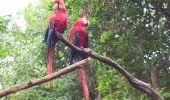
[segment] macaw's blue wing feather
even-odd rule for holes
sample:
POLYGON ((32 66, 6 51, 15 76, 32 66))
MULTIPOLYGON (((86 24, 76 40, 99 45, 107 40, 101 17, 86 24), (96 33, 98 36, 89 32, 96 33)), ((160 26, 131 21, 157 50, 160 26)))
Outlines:
POLYGON ((78 41, 79 43, 80 37, 79 33, 75 33, 73 43, 75 45, 77 45, 78 41))
MULTIPOLYGON (((70 63, 72 64, 79 61, 83 59, 82 56, 82 54, 75 50, 71 50, 70 55, 70 63)), ((80 34, 79 33, 75 33, 74 37, 73 42, 74 45, 78 45, 78 43, 80 39, 80 34)))
POLYGON ((53 34, 53 31, 51 30, 49 30, 47 38, 47 47, 52 47, 54 45, 53 36, 52 38, 53 34))
POLYGON ((54 30, 53 26, 54 28, 54 22, 49 22, 49 25, 45 34, 45 39, 47 46, 47 48, 51 47, 50 48, 54 46, 55 44, 55 39, 54 41, 55 37, 53 33, 54 31, 54 30))
POLYGON ((77 51, 73 50, 71 50, 70 53, 70 64, 72 64, 81 60, 83 60, 83 55, 77 51))
POLYGON ((48 33, 49 31, 49 27, 48 27, 45 32, 45 35, 44 38, 45 36, 44 41, 47 42, 48 33))

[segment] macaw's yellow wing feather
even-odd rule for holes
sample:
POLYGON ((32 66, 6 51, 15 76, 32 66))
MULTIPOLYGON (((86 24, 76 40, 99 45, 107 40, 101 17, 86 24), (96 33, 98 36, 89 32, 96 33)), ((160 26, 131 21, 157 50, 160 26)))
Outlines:
POLYGON ((46 29, 48 28, 49 20, 47 19, 44 21, 44 25, 46 29))

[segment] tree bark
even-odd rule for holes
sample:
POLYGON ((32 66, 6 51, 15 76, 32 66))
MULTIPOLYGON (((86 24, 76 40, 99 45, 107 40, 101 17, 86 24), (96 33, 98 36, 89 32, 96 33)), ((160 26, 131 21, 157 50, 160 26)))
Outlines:
POLYGON ((89 56, 100 61, 101 62, 102 62, 110 66, 115 69, 125 77, 133 87, 147 94, 155 100, 164 100, 163 97, 162 97, 154 91, 155 90, 151 88, 149 84, 142 81, 136 78, 127 71, 122 67, 114 61, 109 58, 99 55, 90 49, 87 49, 79 48, 76 46, 72 44, 66 40, 65 40, 61 34, 57 33, 56 35, 57 35, 60 41, 61 41, 70 48, 76 50, 89 56))
POLYGON ((161 68, 163 68, 168 62, 167 58, 168 59, 167 57, 165 60, 165 56, 163 60, 163 58, 164 57, 161 58, 153 64, 153 66, 151 70, 151 84, 154 89, 161 87, 160 86, 159 75, 161 68))
POLYGON ((102 100, 102 97, 100 92, 98 92, 97 100, 102 100))
POLYGON ((61 77, 61 76, 73 71, 79 68, 80 68, 80 67, 85 65, 89 62, 90 58, 88 58, 86 59, 71 65, 56 72, 51 75, 50 75, 40 78, 33 80, 30 81, 22 84, 16 85, 7 89, 0 91, 0 97, 3 97, 13 93, 17 93, 15 92, 26 89, 32 87, 36 85, 42 84, 57 78, 61 77))
POLYGON ((159 77, 159 69, 157 65, 157 63, 155 66, 155 63, 151 70, 151 79, 152 87, 155 89, 159 87, 160 86, 159 77))

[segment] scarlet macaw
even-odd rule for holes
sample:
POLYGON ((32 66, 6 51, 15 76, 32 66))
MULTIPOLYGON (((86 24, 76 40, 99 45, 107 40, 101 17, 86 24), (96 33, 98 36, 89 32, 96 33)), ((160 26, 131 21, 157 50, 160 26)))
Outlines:
MULTIPOLYGON (((81 48, 89 48, 88 35, 86 31, 86 25, 88 24, 88 20, 86 16, 85 16, 81 18, 80 18, 74 22, 74 23, 71 29, 69 36, 69 41, 75 45, 81 48)), ((78 71, 80 78, 82 87, 85 100, 89 100, 89 93, 87 84, 86 79, 85 67, 82 67, 78 69, 78 71)), ((84 59, 88 57, 87 56, 81 53, 74 50, 71 50, 70 57, 71 55, 70 59, 70 63, 72 64, 79 61, 84 59)))
POLYGON ((64 0, 54 0, 54 6, 53 11, 50 17, 49 18, 48 28, 47 29, 45 33, 45 40, 47 47, 47 60, 48 58, 47 63, 48 75, 51 75, 53 72, 53 57, 54 53, 55 45, 58 41, 58 39, 56 35, 54 34, 57 32, 63 34, 66 28, 67 28, 68 20, 67 14, 66 7, 63 1, 64 0))

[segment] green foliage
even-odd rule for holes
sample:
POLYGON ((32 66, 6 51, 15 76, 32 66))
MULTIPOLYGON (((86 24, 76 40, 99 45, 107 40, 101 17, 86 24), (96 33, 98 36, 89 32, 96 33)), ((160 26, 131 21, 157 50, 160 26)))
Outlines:
MULTIPOLYGON (((67 6, 70 23, 63 36, 67 39, 70 28, 73 22, 80 16, 87 14, 89 14, 89 21, 90 23, 87 30, 89 37, 91 48, 101 55, 109 57, 117 62, 136 77, 146 82, 150 82, 150 75, 153 64, 161 57, 169 58, 169 44, 170 40, 169 33, 169 25, 167 17, 162 12, 161 6, 159 1, 133 0, 104 0, 106 1, 98 0, 75 0, 64 0, 67 6)), ((52 11, 53 4, 51 0, 37 0, 38 4, 37 6, 29 4, 27 8, 17 14, 23 16, 26 22, 26 30, 22 31, 15 21, 8 16, 0 17, 0 88, 4 89, 16 84, 21 83, 47 75, 45 43, 43 42, 45 29, 45 22, 52 11), (11 28, 8 28, 10 24, 11 28)), ((90 92, 91 100, 101 97, 102 100, 150 100, 148 96, 132 87, 125 78, 112 68, 107 68, 109 67, 95 60, 87 67, 88 81, 90 92)), ((83 97, 79 80, 78 73, 74 72, 53 81, 53 87, 48 89, 47 84, 40 85, 11 95, 1 99, 3 100, 37 100, 37 98, 41 100, 81 100, 83 97)), ((56 46, 57 48, 55 53, 56 55, 54 61, 54 70, 56 71, 69 65, 69 49, 60 42, 56 46)), ((160 83, 161 87, 157 91, 168 100, 170 91, 170 81, 169 75, 170 71, 169 64, 166 64, 160 71, 160 83)), ((164 4, 164 8, 168 10, 170 5, 169 1, 165 0, 164 4)))
POLYGON ((101 36, 99 37, 101 37, 100 40, 101 43, 105 43, 109 38, 111 34, 111 31, 106 31, 108 32, 103 32, 101 36))
POLYGON ((7 56, 7 54, 5 50, 1 50, 0 53, 0 57, 4 57, 6 54, 7 56))
POLYGON ((4 18, 3 16, 0 16, 0 32, 1 34, 6 33, 8 22, 9 20, 4 18))
POLYGON ((9 20, 7 16, 6 20, 3 16, 0 16, 0 49, 1 47, 0 52, 0 58, 3 57, 7 55, 7 51, 5 45, 4 46, 3 36, 6 32, 7 34, 7 28, 8 22, 9 20))
POLYGON ((165 97, 166 100, 170 99, 170 93, 164 88, 157 88, 156 91, 161 95, 164 97, 165 97))

